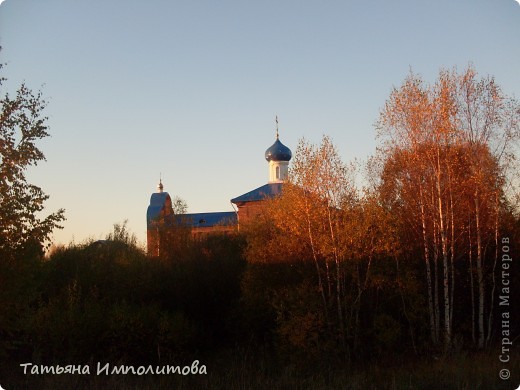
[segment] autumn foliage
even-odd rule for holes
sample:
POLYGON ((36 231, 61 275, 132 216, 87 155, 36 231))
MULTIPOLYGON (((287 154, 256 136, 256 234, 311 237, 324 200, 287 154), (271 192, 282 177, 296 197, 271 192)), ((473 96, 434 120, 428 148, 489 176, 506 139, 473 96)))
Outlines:
MULTIPOLYGON (((518 158, 520 104, 503 93, 492 77, 480 78, 471 66, 462 73, 443 69, 431 86, 412 73, 392 91, 376 122, 378 149, 366 164, 344 162, 332 140, 324 135, 319 145, 300 140, 281 196, 264 200, 256 215, 233 236, 215 235, 192 241, 189 226, 182 223, 168 233, 158 230, 165 245, 159 257, 146 256, 124 224, 116 225, 106 240, 58 247, 42 257, 46 239, 64 217, 61 210, 41 220, 34 215, 47 198, 41 190, 24 182, 24 168, 44 158, 37 148, 28 153, 35 140, 47 135, 38 98, 22 87, 18 97, 28 104, 16 106, 15 100, 5 100, 0 131, 1 170, 0 262, 0 363, 13 373, 21 362, 85 364, 101 360, 119 364, 182 364, 205 359, 213 373, 198 387, 245 388, 298 388, 303 374, 310 388, 386 388, 391 379, 395 388, 492 387, 496 385, 496 366, 474 368, 473 352, 496 348, 504 331, 499 305, 507 294, 510 303, 510 324, 518 323, 519 309, 508 286, 520 286, 518 272, 511 270, 506 287, 501 279, 503 243, 507 240, 508 253, 517 261, 520 243, 520 202, 518 158), (12 126, 24 115, 30 116, 29 128, 12 126), (450 373, 456 381, 432 371, 431 367, 450 373), (416 362, 423 362, 424 374, 416 373, 416 362), (461 365, 463 374, 457 374, 451 360, 461 365), (13 135, 18 128, 22 133, 20 140, 13 135)), ((159 387, 197 388, 191 378, 167 378, 159 387)), ((21 387, 40 382, 13 374, 12 383, 21 387)), ((151 387, 139 377, 124 384, 128 387, 151 387)), ((65 382, 64 388, 91 385, 87 382, 65 382)), ((125 386, 104 381, 95 383, 100 388, 125 386)), ((510 326, 508 338, 518 337, 518 328, 510 326)), ((177 200, 178 211, 186 210, 182 201, 177 200)))
POLYGON ((265 203, 264 213, 247 229, 248 245, 247 256, 252 272, 269 272, 276 263, 294 275, 286 284, 273 283, 265 292, 265 299, 273 310, 277 336, 292 349, 300 349, 306 357, 320 349, 323 357, 338 353, 350 359, 366 352, 387 353, 398 346, 415 354, 439 350, 447 353, 460 348, 484 348, 491 345, 497 334, 497 295, 508 293, 508 288, 502 291, 497 280, 502 238, 507 239, 517 250, 518 234, 518 177, 515 168, 519 135, 520 105, 505 95, 491 77, 479 79, 471 66, 461 74, 443 69, 434 85, 428 85, 412 72, 400 87, 393 90, 376 123, 380 145, 378 152, 369 162, 364 189, 355 186, 355 169, 343 163, 331 140, 325 136, 318 147, 302 140, 298 146, 289 179, 280 197, 265 203), (261 264, 270 264, 264 271, 261 264))

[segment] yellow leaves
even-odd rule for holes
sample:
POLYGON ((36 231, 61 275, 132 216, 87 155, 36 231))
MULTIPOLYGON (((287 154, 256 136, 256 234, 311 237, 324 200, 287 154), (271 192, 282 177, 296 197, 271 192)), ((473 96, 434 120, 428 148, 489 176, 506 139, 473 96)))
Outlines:
POLYGON ((367 197, 360 199, 355 190, 353 177, 353 168, 344 165, 329 137, 323 137, 321 145, 316 146, 301 140, 296 152, 289 182, 284 184, 281 196, 265 201, 263 212, 248 232, 249 258, 258 261, 274 261, 278 258, 293 259, 301 259, 339 263, 350 260, 363 259, 372 254, 381 254, 386 250, 393 253, 397 245, 394 239, 396 229, 390 228, 388 216, 374 198, 367 197))

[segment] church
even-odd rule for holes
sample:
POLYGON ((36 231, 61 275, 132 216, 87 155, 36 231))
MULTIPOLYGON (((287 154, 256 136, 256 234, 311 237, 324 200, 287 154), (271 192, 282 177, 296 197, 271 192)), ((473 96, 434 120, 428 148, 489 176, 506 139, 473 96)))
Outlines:
POLYGON ((212 234, 232 234, 238 231, 240 224, 245 223, 258 215, 260 204, 266 199, 274 197, 281 193, 283 182, 287 179, 289 162, 292 157, 291 150, 280 141, 277 127, 275 141, 265 152, 265 158, 268 162, 269 178, 268 183, 230 200, 235 205, 237 211, 179 214, 174 214, 171 197, 164 189, 162 181, 160 181, 156 192, 151 195, 146 217, 147 221, 147 253, 152 256, 159 256, 161 252, 161 237, 166 233, 174 233, 175 228, 181 225, 190 229, 192 239, 199 240, 212 234))

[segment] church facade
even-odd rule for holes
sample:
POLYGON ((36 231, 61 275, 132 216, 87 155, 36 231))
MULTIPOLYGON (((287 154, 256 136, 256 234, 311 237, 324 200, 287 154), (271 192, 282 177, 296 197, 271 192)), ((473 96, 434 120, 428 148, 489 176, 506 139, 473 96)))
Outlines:
POLYGON ((292 157, 291 150, 280 141, 277 128, 276 141, 265 151, 265 158, 268 162, 269 176, 268 183, 232 199, 231 202, 237 207, 237 211, 221 212, 174 214, 171 197, 164 189, 162 181, 160 181, 156 192, 151 195, 146 217, 147 223, 147 253, 152 256, 160 256, 162 248, 165 244, 161 238, 168 234, 175 234, 175 230, 181 226, 190 230, 191 239, 197 240, 202 239, 212 234, 233 234, 237 232, 241 223, 246 223, 258 215, 261 203, 266 199, 280 195, 284 181, 287 179, 289 162, 292 157))

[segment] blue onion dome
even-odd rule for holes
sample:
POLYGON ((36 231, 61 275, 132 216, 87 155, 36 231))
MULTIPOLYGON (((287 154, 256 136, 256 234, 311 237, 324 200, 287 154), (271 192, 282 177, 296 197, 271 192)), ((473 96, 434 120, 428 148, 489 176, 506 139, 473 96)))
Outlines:
POLYGON ((281 143, 277 136, 277 138, 273 145, 266 150, 265 155, 265 159, 268 161, 289 161, 292 157, 292 153, 290 149, 281 143))

